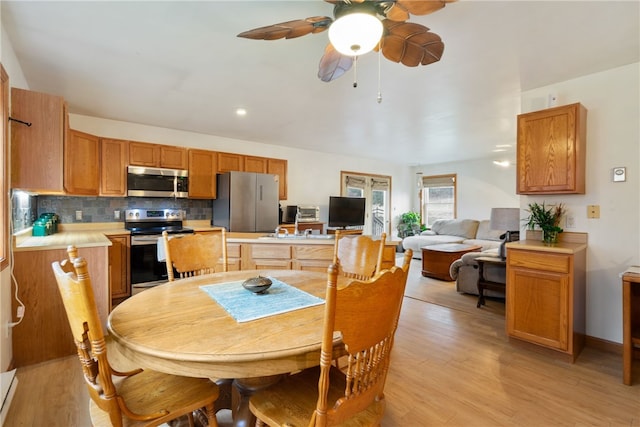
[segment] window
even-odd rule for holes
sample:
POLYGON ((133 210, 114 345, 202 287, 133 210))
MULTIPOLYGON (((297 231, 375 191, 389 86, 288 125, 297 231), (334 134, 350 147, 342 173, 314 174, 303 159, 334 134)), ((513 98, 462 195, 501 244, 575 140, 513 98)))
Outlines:
POLYGON ((427 227, 431 227, 434 221, 441 219, 452 219, 456 217, 456 175, 447 175, 427 176, 423 177, 418 181, 422 188, 420 193, 421 203, 421 215, 422 221, 427 227))
POLYGON ((390 236, 390 208, 391 186, 391 177, 378 175, 369 175, 352 172, 341 172, 341 182, 342 184, 341 195, 349 197, 364 197, 366 201, 364 234, 370 234, 374 236, 379 236, 383 232, 390 236))
POLYGON ((0 137, 1 141, 0 156, 0 163, 2 167, 0 175, 0 191, 2 191, 0 198, 0 237, 0 268, 5 268, 8 264, 8 249, 9 235, 8 230, 9 222, 7 193, 8 195, 8 166, 7 162, 8 144, 8 106, 9 78, 4 68, 0 63, 0 122, 0 137))

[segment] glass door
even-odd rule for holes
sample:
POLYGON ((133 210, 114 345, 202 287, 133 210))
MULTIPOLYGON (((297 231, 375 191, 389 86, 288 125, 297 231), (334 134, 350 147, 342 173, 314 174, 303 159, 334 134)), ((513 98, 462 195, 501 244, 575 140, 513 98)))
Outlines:
POLYGON ((387 233, 387 237, 391 235, 390 230, 391 220, 390 216, 391 182, 391 176, 369 175, 352 172, 341 172, 341 196, 354 197, 363 197, 366 199, 365 218, 365 224, 363 228, 363 234, 378 236, 383 232, 387 233))

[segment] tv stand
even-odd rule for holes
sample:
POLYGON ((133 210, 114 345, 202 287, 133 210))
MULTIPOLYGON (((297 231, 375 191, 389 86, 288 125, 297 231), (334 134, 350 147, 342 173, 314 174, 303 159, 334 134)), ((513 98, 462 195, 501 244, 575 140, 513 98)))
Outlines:
POLYGON ((354 229, 330 228, 332 229, 327 229, 327 234, 336 234, 336 230, 340 230, 341 234, 346 235, 359 235, 363 234, 363 229, 357 228, 359 229, 354 229))

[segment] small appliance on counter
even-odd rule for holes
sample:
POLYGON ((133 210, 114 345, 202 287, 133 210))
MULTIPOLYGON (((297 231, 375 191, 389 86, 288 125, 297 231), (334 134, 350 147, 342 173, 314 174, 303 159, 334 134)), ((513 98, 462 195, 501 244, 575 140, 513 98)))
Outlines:
POLYGON ((32 229, 32 236, 47 236, 56 233, 58 228, 59 218, 57 214, 53 213, 43 213, 34 223, 32 229))

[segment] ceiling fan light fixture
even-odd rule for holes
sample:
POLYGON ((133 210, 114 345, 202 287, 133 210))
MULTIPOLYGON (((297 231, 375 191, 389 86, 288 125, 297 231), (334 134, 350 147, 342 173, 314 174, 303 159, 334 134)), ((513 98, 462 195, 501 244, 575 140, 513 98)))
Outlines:
POLYGON ((380 20, 374 15, 367 13, 351 13, 342 16, 335 20, 329 28, 329 39, 334 48, 341 54, 349 56, 358 56, 372 51, 379 42, 383 32, 383 26, 380 20))

